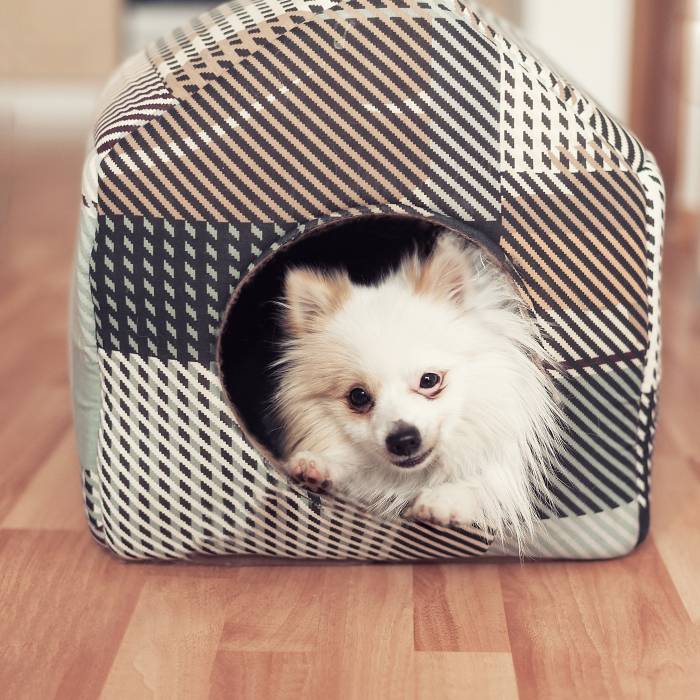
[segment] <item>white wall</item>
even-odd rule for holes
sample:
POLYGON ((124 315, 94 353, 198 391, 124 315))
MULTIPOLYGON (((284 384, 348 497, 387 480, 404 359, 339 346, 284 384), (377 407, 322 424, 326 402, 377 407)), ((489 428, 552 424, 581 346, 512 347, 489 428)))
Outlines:
POLYGON ((570 78, 609 111, 623 121, 627 121, 630 72, 631 41, 633 30, 633 0, 521 0, 522 29, 533 45, 537 46, 570 78))

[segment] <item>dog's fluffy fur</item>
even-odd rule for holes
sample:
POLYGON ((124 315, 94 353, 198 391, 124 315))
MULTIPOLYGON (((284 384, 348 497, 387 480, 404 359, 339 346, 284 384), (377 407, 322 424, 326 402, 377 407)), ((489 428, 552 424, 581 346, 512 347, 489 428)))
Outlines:
POLYGON ((512 283, 487 254, 454 235, 442 231, 428 257, 410 256, 374 286, 355 285, 344 271, 325 272, 307 268, 292 268, 286 274, 283 305, 287 339, 275 367, 280 383, 273 403, 284 433, 284 470, 312 488, 330 489, 387 516, 402 515, 446 525, 481 525, 501 535, 512 533, 520 543, 535 523, 533 503, 545 497, 559 431, 559 413, 544 366, 548 361, 535 324, 525 312, 512 283), (409 426, 420 436, 420 447, 408 456, 391 453, 387 437, 409 426), (362 388, 372 402, 359 408, 351 406, 350 391, 362 388), (438 387, 421 388, 421 381, 430 384, 438 376, 438 387), (416 466, 405 466, 429 452, 416 466))

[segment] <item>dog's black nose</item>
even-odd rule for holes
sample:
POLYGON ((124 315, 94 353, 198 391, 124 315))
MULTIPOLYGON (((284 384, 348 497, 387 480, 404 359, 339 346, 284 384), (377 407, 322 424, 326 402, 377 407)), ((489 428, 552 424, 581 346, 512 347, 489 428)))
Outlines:
POLYGON ((409 456, 415 454, 421 445, 421 437, 419 432, 415 426, 399 421, 392 432, 387 435, 386 440, 386 447, 390 453, 400 456, 409 456))

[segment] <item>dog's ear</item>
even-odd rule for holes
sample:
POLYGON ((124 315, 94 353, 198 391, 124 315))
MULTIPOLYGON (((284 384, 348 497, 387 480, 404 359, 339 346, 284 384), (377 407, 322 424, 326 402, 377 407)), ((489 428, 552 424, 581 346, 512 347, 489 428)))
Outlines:
POLYGON ((285 277, 284 290, 286 305, 286 314, 289 330, 295 335, 301 335, 318 328, 319 323, 329 316, 339 308, 350 293, 352 283, 346 271, 337 271, 329 273, 323 273, 304 267, 288 269, 285 277))
POLYGON ((415 255, 405 261, 402 270, 406 281, 420 294, 427 294, 462 306, 468 290, 469 282, 469 269, 464 246, 456 236, 444 232, 437 239, 429 257, 422 261, 415 255))

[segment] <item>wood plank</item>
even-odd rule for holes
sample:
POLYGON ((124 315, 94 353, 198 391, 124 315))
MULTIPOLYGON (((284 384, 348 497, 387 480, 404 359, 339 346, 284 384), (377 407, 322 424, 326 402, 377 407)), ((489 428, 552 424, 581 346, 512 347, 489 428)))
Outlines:
POLYGON ((314 691, 311 679, 312 655, 307 653, 281 652, 236 652, 220 651, 216 656, 213 667, 210 699, 215 700, 287 700, 297 698, 308 700, 323 697, 314 691))
POLYGON ((39 467, 54 448, 59 439, 67 430, 71 419, 70 401, 67 388, 59 387, 34 386, 29 388, 27 394, 16 406, 16 412, 12 413, 4 423, 0 424, 0 452, 3 462, 0 471, 0 521, 4 519, 20 497, 39 467))
POLYGON ((659 698, 684 700, 693 696, 700 686, 700 656, 696 631, 685 611, 653 543, 649 541, 633 554, 623 559, 590 563, 533 563, 526 566, 502 564, 501 577, 511 646, 521 700, 544 700, 566 697, 597 698, 659 698))
POLYGON ((104 698, 137 697, 150 693, 161 693, 166 697, 206 697, 210 692, 216 695, 230 684, 244 688, 249 681, 257 687, 258 680, 246 676, 266 667, 267 650, 283 658, 308 658, 293 651, 316 648, 324 567, 223 567, 212 561, 210 565, 147 565, 140 567, 147 581, 113 664, 103 694, 104 698), (241 658, 252 664, 251 668, 245 667, 245 679, 237 665, 241 658))
POLYGON ((680 231, 673 236, 673 244, 666 247, 663 307, 665 342, 663 350, 664 374, 659 409, 660 421, 655 445, 651 503, 652 511, 652 531, 657 548, 690 618, 696 623, 700 622, 700 587, 697 582, 700 571, 700 484, 700 432, 697 427, 700 410, 700 374, 697 370, 697 359, 700 355, 700 311, 697 292, 696 255, 693 248, 700 223, 696 217, 682 216, 674 221, 680 231))
POLYGON ((67 385, 68 381, 67 336, 66 338, 67 300, 61 297, 48 300, 44 298, 22 311, 23 322, 14 323, 11 327, 23 329, 21 333, 11 332, 2 332, 4 341, 0 347, 0 381, 5 390, 12 390, 12 394, 21 396, 22 389, 27 390, 27 378, 26 373, 28 366, 47 383, 67 385), (26 319, 48 317, 52 317, 51 322, 28 323, 26 319))
POLYGON ((236 576, 227 576, 225 570, 219 574, 182 567, 174 567, 168 576, 158 576, 158 565, 143 568, 146 580, 112 665, 101 696, 103 700, 146 697, 181 698, 203 698, 209 695, 212 669, 224 623, 227 603, 236 596, 236 576))
POLYGON ((518 691, 511 653, 447 652, 421 652, 415 655, 416 700, 463 700, 467 698, 477 698, 481 700, 518 700, 518 691))
POLYGON ((87 523, 83 510, 83 500, 81 494, 80 470, 73 428, 69 427, 54 449, 21 493, 14 506, 0 524, 0 528, 6 529, 17 528, 31 529, 84 531, 87 523))
MULTIPOLYGON (((669 419, 659 428, 655 450, 656 467, 652 497, 652 530, 657 549, 690 618, 695 624, 700 623, 700 586, 697 581, 700 570, 700 482, 700 464, 696 456, 689 454, 690 445, 679 445, 675 437, 679 432, 669 429, 669 419)), ((687 403, 678 402, 677 407, 687 406, 687 403)), ((666 402, 669 412, 675 410, 666 402)), ((670 419, 676 415, 665 414, 670 419)))
POLYGON ((94 543, 87 533, 14 531, 0 531, 0 645, 2 649, 0 664, 0 694, 7 698, 95 698, 99 694, 143 583, 138 569, 112 558, 94 543))
POLYGON ((510 652, 510 648, 497 565, 484 563, 474 567, 472 562, 449 564, 430 564, 414 566, 414 642, 416 651, 510 652))
POLYGON ((242 568, 235 571, 235 589, 226 609, 227 613, 219 646, 221 650, 236 651, 298 652, 313 651, 318 645, 319 623, 323 613, 321 597, 324 589, 325 571, 323 566, 242 568))
POLYGON ((315 697, 365 700, 375 698, 405 700, 413 695, 413 639, 412 574, 411 567, 404 565, 378 566, 365 565, 330 569, 325 572, 323 603, 324 614, 320 625, 318 649, 314 656, 312 675, 315 697))

